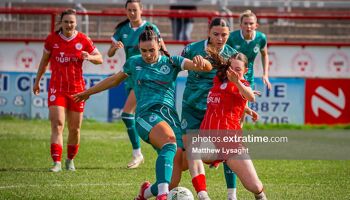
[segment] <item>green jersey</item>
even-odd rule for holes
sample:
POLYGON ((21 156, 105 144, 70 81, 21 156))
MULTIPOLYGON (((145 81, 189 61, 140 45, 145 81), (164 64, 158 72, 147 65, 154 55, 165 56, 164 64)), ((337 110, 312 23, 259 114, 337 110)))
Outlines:
POLYGON ((228 38, 227 44, 229 45, 238 51, 246 55, 248 59, 248 71, 245 75, 245 79, 252 85, 254 84, 254 62, 257 55, 257 54, 265 48, 267 44, 267 39, 265 34, 261 32, 257 31, 255 31, 254 35, 252 40, 245 40, 243 34, 241 30, 237 30, 230 33, 229 40, 228 38))
MULTIPOLYGON (((158 35, 160 38, 160 33, 157 27, 153 24, 149 22, 144 21, 139 27, 133 28, 132 28, 130 23, 127 23, 117 29, 113 36, 111 38, 113 42, 121 41, 123 44, 126 57, 126 61, 127 60, 132 56, 136 55, 140 55, 140 52, 138 47, 139 39, 140 34, 144 31, 146 26, 153 26, 153 29, 158 35)), ((132 81, 128 78, 126 82, 125 81, 125 86, 128 91, 130 91, 133 87, 132 81)))
POLYGON ((136 114, 139 115, 144 111, 148 109, 157 104, 161 105, 165 105, 172 109, 176 110, 175 103, 175 88, 176 84, 175 82, 178 74, 183 68, 184 62, 184 58, 180 56, 171 56, 173 63, 171 63, 169 57, 165 56, 160 56, 157 62, 152 64, 146 63, 143 59, 141 55, 137 55, 129 58, 124 65, 123 68, 124 73, 128 74, 130 79, 132 79, 134 86, 134 90, 137 102, 136 114))
MULTIPOLYGON (((213 84, 213 79, 216 74, 217 69, 214 69, 209 72, 201 72, 189 71, 183 97, 183 104, 187 104, 189 106, 199 110, 206 110, 207 99, 208 91, 212 88, 213 84)), ((208 40, 202 40, 204 41, 195 42, 190 44, 186 46, 182 53, 184 57, 192 60, 196 55, 200 55, 206 58, 207 54, 206 52, 208 40)), ((228 58, 237 53, 238 52, 226 44, 219 54, 225 58, 228 58)))

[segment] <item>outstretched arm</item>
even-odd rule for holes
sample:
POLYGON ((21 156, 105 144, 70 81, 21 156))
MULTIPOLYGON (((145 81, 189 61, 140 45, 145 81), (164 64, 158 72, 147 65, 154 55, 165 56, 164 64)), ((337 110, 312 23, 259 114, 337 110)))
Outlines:
POLYGON ((207 60, 202 57, 203 56, 197 55, 191 60, 185 58, 184 62, 184 69, 186 70, 201 71, 208 72, 212 70, 212 64, 207 60))
POLYGON ((35 82, 33 88, 33 92, 36 96, 37 95, 40 93, 40 88, 39 84, 41 79, 43 75, 46 71, 48 67, 49 57, 50 59, 50 53, 44 50, 43 53, 39 66, 36 77, 35 82))
POLYGON ((114 87, 118 85, 124 80, 127 78, 127 74, 121 71, 107 78, 100 82, 96 85, 80 93, 73 95, 73 100, 77 102, 83 101, 87 100, 90 96, 97 93, 108 89, 114 87))

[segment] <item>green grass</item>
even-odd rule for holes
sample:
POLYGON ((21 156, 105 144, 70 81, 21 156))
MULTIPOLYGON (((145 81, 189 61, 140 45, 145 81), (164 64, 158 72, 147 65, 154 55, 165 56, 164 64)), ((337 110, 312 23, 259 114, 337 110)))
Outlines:
MULTIPOLYGON (((0 199, 111 199, 130 200, 137 195, 140 183, 146 180, 155 180, 154 166, 156 154, 150 145, 142 143, 143 152, 146 159, 145 163, 139 169, 127 170, 126 165, 131 156, 131 148, 122 123, 102 123, 85 120, 82 127, 81 148, 75 161, 77 172, 48 173, 51 162, 49 151, 50 125, 49 121, 41 120, 32 120, 28 121, 9 118, 0 118, 0 199)), ((320 199, 350 199, 350 161, 307 161, 285 160, 255 160, 254 164, 261 179, 264 184, 269 199, 283 200, 320 199)), ((222 165, 218 170, 206 169, 207 174, 208 190, 213 200, 226 200, 226 193, 222 165)), ((252 199, 252 195, 239 183, 238 188, 238 196, 240 200, 247 199, 252 199)), ((188 172, 184 172, 181 185, 193 190, 188 172)), ((258 128, 255 126, 245 126, 249 129, 258 128)), ((301 126, 300 129, 310 129, 301 126)), ((64 148, 64 158, 66 153, 64 148)), ((339 128, 348 128, 344 126, 339 128)))

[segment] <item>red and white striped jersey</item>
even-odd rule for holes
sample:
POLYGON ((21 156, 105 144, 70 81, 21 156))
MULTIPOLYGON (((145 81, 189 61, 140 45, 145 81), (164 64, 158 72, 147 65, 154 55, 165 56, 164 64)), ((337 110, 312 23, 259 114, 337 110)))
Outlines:
POLYGON ((50 68, 52 72, 51 77, 50 84, 50 88, 54 89, 58 92, 76 93, 85 90, 85 83, 82 74, 82 66, 83 62, 82 55, 82 51, 86 51, 90 54, 97 49, 96 48, 88 37, 82 33, 76 32, 77 33, 68 38, 61 33, 53 33, 49 35, 46 39, 44 49, 48 53, 50 53, 50 68))
MULTIPOLYGON (((244 113, 244 109, 247 103, 247 101, 240 93, 238 89, 234 83, 229 81, 221 82, 217 76, 213 80, 214 84, 212 88, 209 92, 207 99, 207 109, 203 120, 201 124, 200 129, 209 130, 241 130, 240 121, 244 113)), ((245 80, 240 80, 244 85, 248 87, 249 83, 245 80)))

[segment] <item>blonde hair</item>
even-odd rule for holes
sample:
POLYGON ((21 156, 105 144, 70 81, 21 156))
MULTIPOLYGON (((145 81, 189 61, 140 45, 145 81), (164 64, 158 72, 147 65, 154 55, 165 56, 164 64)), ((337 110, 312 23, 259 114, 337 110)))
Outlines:
POLYGON ((254 17, 256 22, 257 22, 257 18, 255 14, 256 13, 254 13, 250 10, 245 10, 244 12, 240 14, 240 18, 238 19, 240 19, 240 23, 242 23, 243 19, 243 18, 248 17, 254 17))

